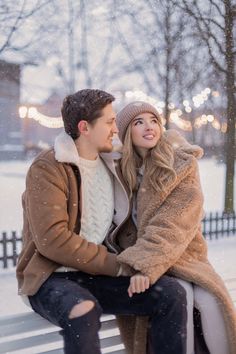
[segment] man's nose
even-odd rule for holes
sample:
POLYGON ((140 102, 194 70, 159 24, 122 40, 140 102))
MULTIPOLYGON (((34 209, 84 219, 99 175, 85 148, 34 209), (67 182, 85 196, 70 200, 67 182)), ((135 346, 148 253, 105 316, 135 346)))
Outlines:
POLYGON ((114 122, 113 129, 114 130, 112 130, 114 134, 117 133, 118 135, 119 130, 117 126, 116 122, 114 122))

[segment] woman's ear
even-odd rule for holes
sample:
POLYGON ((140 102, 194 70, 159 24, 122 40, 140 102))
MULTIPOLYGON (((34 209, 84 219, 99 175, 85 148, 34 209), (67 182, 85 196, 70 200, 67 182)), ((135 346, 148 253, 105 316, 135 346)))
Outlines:
POLYGON ((78 129, 80 134, 86 134, 88 131, 88 125, 87 121, 83 120, 81 120, 78 124, 78 129))

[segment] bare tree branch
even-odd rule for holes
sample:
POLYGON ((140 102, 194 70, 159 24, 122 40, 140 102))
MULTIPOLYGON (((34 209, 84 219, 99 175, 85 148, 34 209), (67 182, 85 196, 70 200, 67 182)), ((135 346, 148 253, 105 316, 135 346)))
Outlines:
MULTIPOLYGON (((202 23, 205 28, 205 32, 202 28, 203 37, 204 35, 204 40, 207 41, 209 37, 213 39, 221 54, 225 55, 225 52, 220 43, 211 29, 208 23, 209 22, 213 23, 212 19, 209 18, 208 20, 203 16, 199 7, 196 0, 194 0, 194 4, 198 14, 198 18, 197 20, 200 26, 201 27, 200 23, 201 24, 202 23)), ((224 27, 222 30, 224 34, 224 27)), ((185 0, 185 4, 186 2, 186 0, 185 0)))
POLYGON ((12 9, 7 8, 9 7, 4 7, 4 3, 2 6, 1 4, 3 10, 1 13, 2 16, 4 16, 4 22, 3 19, 1 24, 4 28, 5 29, 7 28, 6 24, 10 23, 9 29, 9 33, 7 34, 3 44, 1 45, 0 49, 0 53, 9 48, 10 48, 15 51, 24 50, 22 49, 27 48, 29 47, 29 43, 28 43, 23 46, 19 46, 12 45, 11 41, 14 35, 24 24, 26 20, 30 18, 40 10, 51 2, 53 0, 49 0, 41 1, 43 0, 38 0, 34 7, 29 11, 27 13, 26 10, 27 0, 23 0, 23 2, 20 8, 20 10, 15 13, 12 9), (12 20, 14 22, 11 24, 12 20))
MULTIPOLYGON (((191 17, 195 19, 195 22, 199 33, 201 37, 208 49, 209 53, 209 55, 214 66, 216 66, 217 70, 222 71, 220 72, 226 73, 226 71, 224 67, 217 61, 215 55, 214 57, 213 51, 209 38, 213 38, 215 37, 210 31, 209 27, 204 21, 201 17, 201 13, 199 8, 196 2, 196 0, 194 0, 190 7, 186 0, 182 0, 183 5, 185 6, 181 8, 191 16, 191 17), (201 26, 201 20, 202 20, 205 27, 207 27, 207 31, 204 31, 201 26), (193 11, 194 7, 194 6, 197 11, 198 15, 197 17, 196 13, 193 11)), ((225 53, 222 49, 219 43, 218 42, 219 46, 218 49, 220 50, 221 54, 225 55, 225 53)))
POLYGON ((17 28, 19 22, 20 22, 22 14, 23 14, 26 2, 26 0, 24 0, 20 10, 19 14, 15 20, 15 21, 12 27, 11 28, 9 33, 6 39, 4 44, 0 48, 0 53, 4 51, 4 49, 8 47, 10 45, 10 41, 13 35, 17 28))
MULTIPOLYGON (((119 23, 116 15, 116 11, 115 11, 114 12, 114 21, 116 24, 116 29, 119 35, 119 40, 122 45, 129 56, 133 64, 134 69, 135 69, 143 74, 142 75, 149 90, 150 91, 155 91, 155 90, 144 69, 136 59, 131 50, 128 43, 121 30, 120 29, 119 23)), ((114 9, 116 10, 116 1, 114 0, 113 3, 114 5, 114 9)))
POLYGON ((215 8, 218 12, 221 17, 224 17, 224 14, 217 3, 213 0, 209 0, 210 2, 215 8))

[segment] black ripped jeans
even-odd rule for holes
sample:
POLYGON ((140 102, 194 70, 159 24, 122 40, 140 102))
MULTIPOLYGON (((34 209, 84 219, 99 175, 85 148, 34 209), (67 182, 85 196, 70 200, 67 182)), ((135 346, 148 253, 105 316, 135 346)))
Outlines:
POLYGON ((53 273, 45 282, 34 296, 29 296, 30 303, 34 311, 58 326, 62 327, 61 333, 64 339, 64 350, 66 354, 101 354, 98 332, 100 328, 100 317, 102 313, 107 314, 117 314, 149 316, 150 320, 150 324, 148 330, 149 344, 151 353, 156 354, 186 354, 186 324, 187 320, 186 301, 186 293, 183 287, 173 278, 168 276, 163 276, 151 287, 143 293, 135 294, 130 298, 127 291, 129 285, 130 277, 124 277, 92 276, 81 272, 68 272, 64 273, 53 273), (87 314, 73 319, 69 319, 69 314, 74 306, 86 300, 90 300, 94 302, 95 306, 87 314))

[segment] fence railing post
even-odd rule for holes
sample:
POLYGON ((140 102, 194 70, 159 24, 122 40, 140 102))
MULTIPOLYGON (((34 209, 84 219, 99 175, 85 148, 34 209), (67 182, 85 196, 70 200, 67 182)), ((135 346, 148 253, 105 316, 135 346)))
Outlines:
POLYGON ((4 232, 2 234, 2 239, 3 245, 2 243, 3 255, 3 267, 4 269, 7 268, 8 264, 7 253, 7 234, 8 233, 4 232))
POLYGON ((209 229, 210 241, 212 238, 212 233, 213 235, 212 230, 212 212, 210 212, 209 219, 209 229))
POLYGON ((218 212, 216 212, 214 220, 215 220, 215 229, 216 239, 218 239, 218 229, 219 217, 218 212))
POLYGON ((13 266, 16 266, 18 254, 17 256, 17 240, 16 231, 12 231, 12 254, 13 262, 13 266))
POLYGON ((234 212, 233 215, 233 233, 236 233, 236 215, 234 212))

